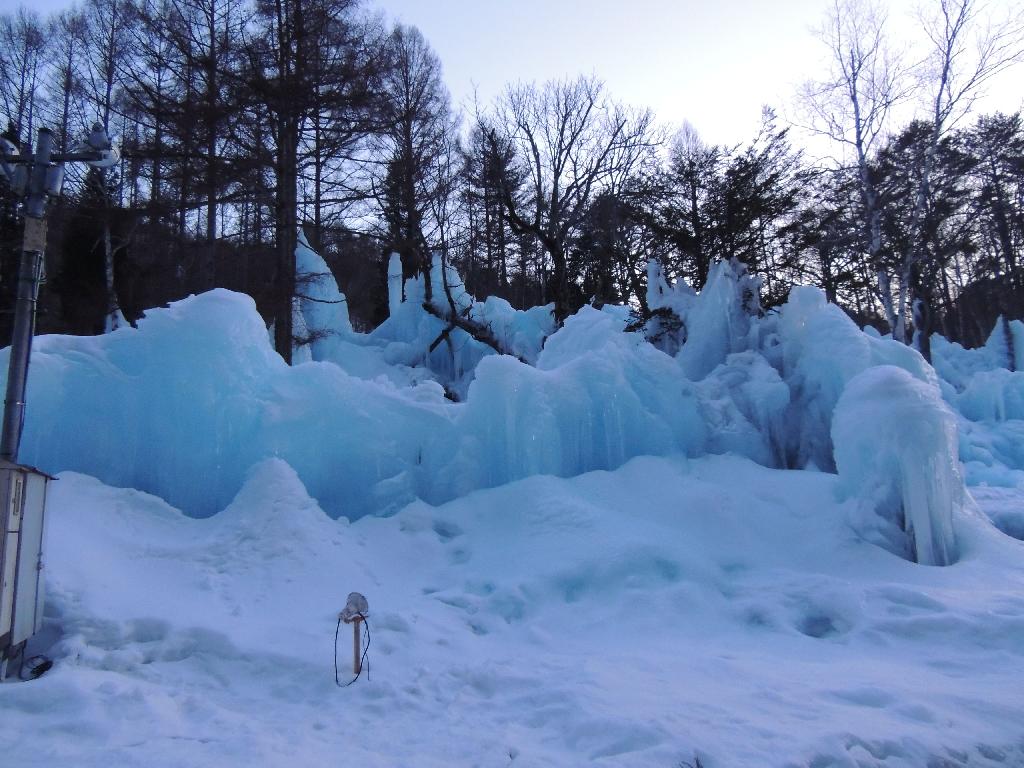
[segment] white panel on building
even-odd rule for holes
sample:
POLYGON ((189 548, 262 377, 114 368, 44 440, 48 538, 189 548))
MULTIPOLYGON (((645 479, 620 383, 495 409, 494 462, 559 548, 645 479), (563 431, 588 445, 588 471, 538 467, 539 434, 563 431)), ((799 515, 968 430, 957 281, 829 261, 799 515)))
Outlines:
POLYGON ((42 547, 44 539, 46 486, 51 477, 30 467, 0 461, 0 663, 18 655, 27 640, 41 628, 43 609, 42 547))

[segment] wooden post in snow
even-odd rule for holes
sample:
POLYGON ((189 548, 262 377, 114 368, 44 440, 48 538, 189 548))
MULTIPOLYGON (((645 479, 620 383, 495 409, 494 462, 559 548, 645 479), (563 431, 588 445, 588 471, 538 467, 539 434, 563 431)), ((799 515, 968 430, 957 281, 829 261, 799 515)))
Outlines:
POLYGON ((361 637, 360 624, 362 620, 362 616, 357 616, 352 620, 353 628, 353 674, 359 675, 361 671, 361 637))

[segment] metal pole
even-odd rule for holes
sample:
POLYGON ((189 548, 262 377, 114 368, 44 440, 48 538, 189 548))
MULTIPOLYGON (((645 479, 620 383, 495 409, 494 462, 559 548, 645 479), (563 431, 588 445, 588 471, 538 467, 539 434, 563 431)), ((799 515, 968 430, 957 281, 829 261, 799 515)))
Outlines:
POLYGON ((50 165, 53 137, 50 129, 42 128, 38 134, 37 146, 29 171, 29 188, 25 206, 25 229, 12 336, 3 422, 3 430, 0 439, 0 458, 16 463, 24 424, 25 394, 32 341, 35 328, 36 308, 44 261, 45 241, 46 176, 50 165))
POLYGON ((361 660, 360 653, 361 649, 360 626, 361 619, 357 616, 353 622, 354 631, 353 638, 353 674, 359 675, 361 671, 361 660))

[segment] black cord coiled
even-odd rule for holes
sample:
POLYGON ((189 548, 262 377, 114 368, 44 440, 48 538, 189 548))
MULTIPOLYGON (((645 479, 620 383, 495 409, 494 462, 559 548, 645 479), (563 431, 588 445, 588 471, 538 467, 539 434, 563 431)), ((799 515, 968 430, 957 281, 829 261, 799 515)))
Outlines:
POLYGON ((334 664, 335 682, 338 687, 347 687, 351 685, 359 679, 364 668, 366 669, 368 682, 370 678, 370 671, 368 657, 368 650, 371 642, 368 620, 364 614, 358 613, 357 615, 366 627, 366 640, 362 650, 360 661, 359 671, 352 680, 344 684, 340 683, 338 664, 338 641, 342 619, 339 617, 337 622, 334 645, 334 664))

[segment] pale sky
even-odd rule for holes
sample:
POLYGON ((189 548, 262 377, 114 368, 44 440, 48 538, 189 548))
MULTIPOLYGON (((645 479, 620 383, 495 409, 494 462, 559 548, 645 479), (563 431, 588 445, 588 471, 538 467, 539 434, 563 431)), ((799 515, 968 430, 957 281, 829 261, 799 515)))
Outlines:
MULTIPOLYGON (((652 108, 661 121, 679 124, 688 119, 708 143, 734 143, 754 137, 764 103, 775 107, 780 117, 793 114, 793 96, 801 82, 815 75, 826 53, 812 30, 820 25, 832 0, 479 0, 376 0, 374 4, 393 18, 418 26, 440 57, 454 101, 470 109, 474 83, 485 105, 510 81, 530 81, 592 73, 606 82, 609 92, 620 101, 652 108)), ((992 83, 993 96, 978 105, 985 110, 1013 111, 1024 106, 1024 66, 992 83)), ((914 10, 921 0, 887 0, 894 38, 908 41, 915 33, 914 10)), ((990 0, 990 5, 1007 9, 1014 0, 990 0)))
MULTIPOLYGON (((815 76, 826 53, 812 30, 821 24, 832 0, 367 0, 368 6, 384 11, 390 18, 418 26, 442 60, 446 81, 456 105, 470 113, 474 84, 485 106, 511 81, 535 81, 593 73, 606 82, 610 95, 625 103, 652 108, 660 121, 677 125, 688 119, 708 143, 739 143, 754 137, 764 103, 774 107, 781 118, 794 117, 793 98, 800 83, 815 76)), ((978 103, 978 110, 1010 112, 1024 108, 1024 66, 1020 66, 990 84, 991 96, 978 103)), ((920 36, 913 9, 938 0, 882 0, 888 10, 891 38, 906 44, 920 36)), ((1024 15, 1024 0, 987 0, 987 6, 1007 14, 1013 6, 1024 15)), ((43 13, 69 6, 67 0, 36 0, 29 5, 43 13)), ((13 11, 22 0, 0 0, 0 11, 13 11)))

